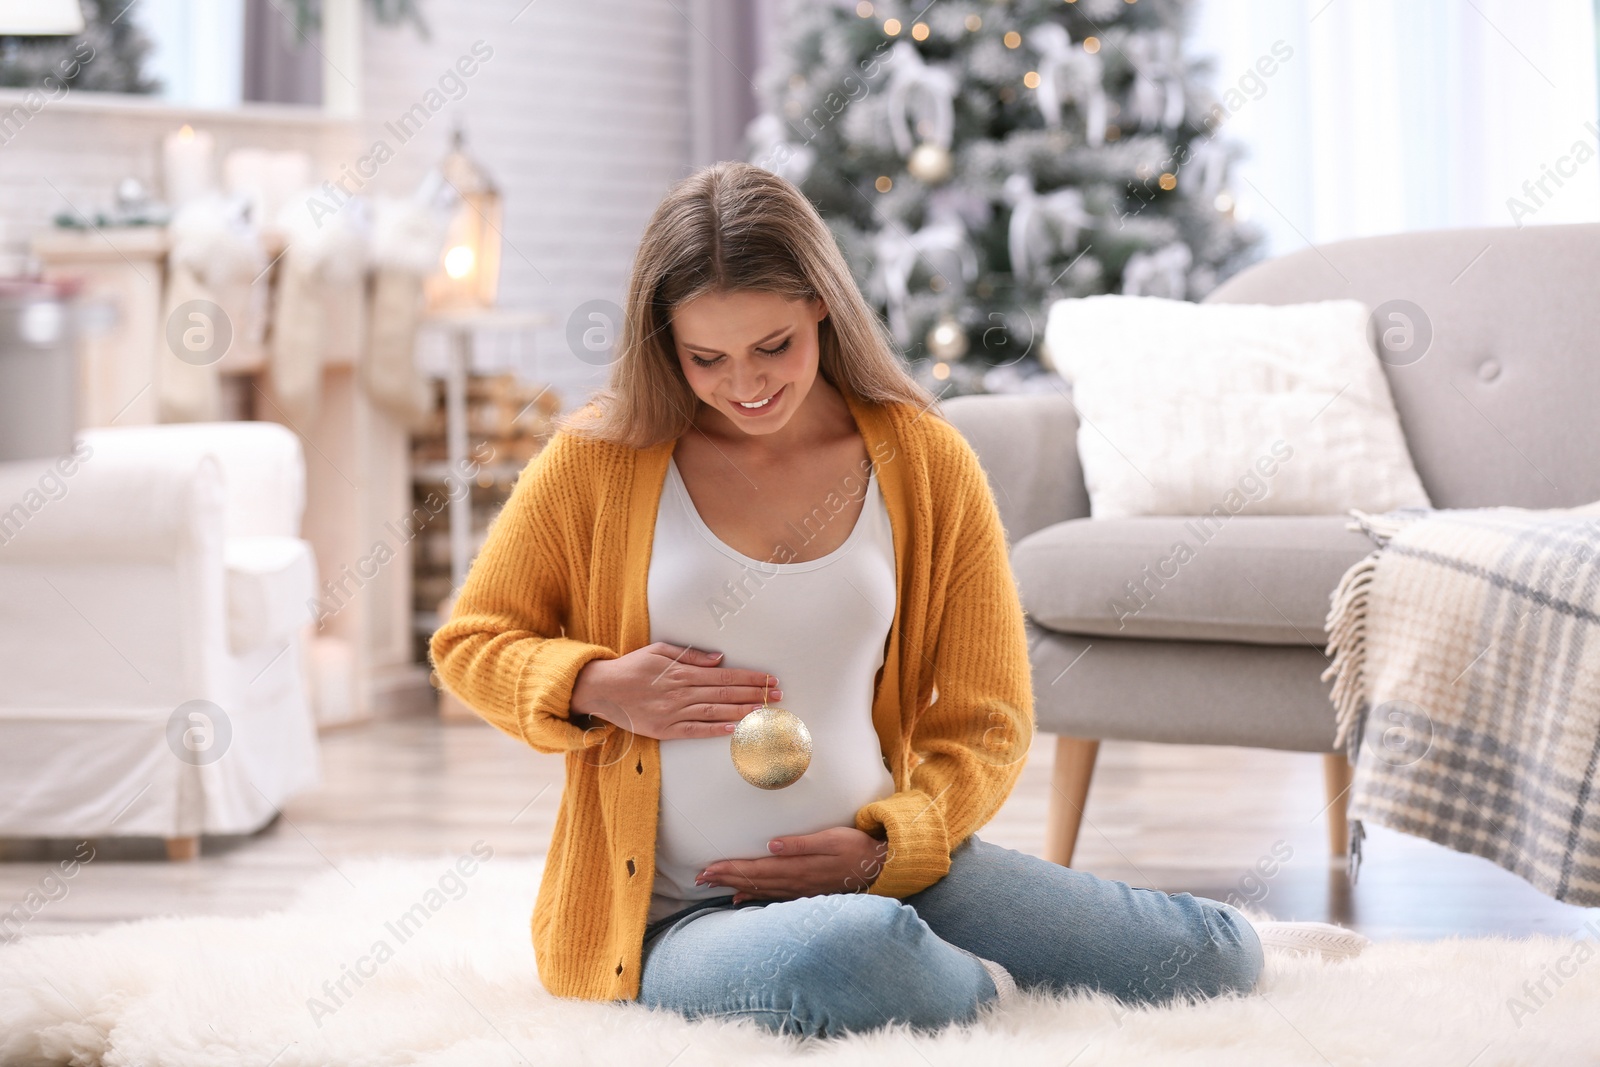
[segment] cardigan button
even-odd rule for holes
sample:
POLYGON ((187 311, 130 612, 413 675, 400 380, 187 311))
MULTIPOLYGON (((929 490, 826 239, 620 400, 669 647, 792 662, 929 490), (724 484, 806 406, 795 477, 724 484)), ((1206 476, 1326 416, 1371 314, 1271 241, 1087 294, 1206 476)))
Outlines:
POLYGON ((626 862, 627 869, 630 877, 634 876, 636 868, 635 867, 635 862, 633 858, 629 858, 626 862))
POLYGON ((623 963, 619 960, 615 973, 620 976, 623 972, 623 963))

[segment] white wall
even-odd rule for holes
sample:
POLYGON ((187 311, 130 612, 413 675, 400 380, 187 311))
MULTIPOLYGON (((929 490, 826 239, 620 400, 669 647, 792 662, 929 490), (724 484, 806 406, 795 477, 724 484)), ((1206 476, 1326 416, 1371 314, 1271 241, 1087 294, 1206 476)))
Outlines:
MULTIPOLYGON (((452 122, 463 121, 470 151, 504 189, 505 217, 500 302, 507 307, 545 309, 557 316, 557 326, 538 334, 536 363, 513 347, 485 344, 486 366, 504 361, 554 383, 571 407, 605 378, 605 369, 578 360, 566 346, 565 320, 581 303, 598 298, 621 303, 636 244, 647 220, 669 185, 689 172, 688 25, 672 4, 649 0, 595 0, 581 4, 500 0, 448 5, 435 1, 422 7, 434 37, 425 42, 410 28, 367 25, 363 40, 363 144, 385 136, 398 152, 373 180, 373 187, 394 193, 408 191, 446 151, 452 122), (403 146, 383 127, 418 101, 479 40, 493 53, 466 82, 466 94, 446 104, 403 146)), ((437 359, 436 349, 423 352, 425 362, 437 359)))

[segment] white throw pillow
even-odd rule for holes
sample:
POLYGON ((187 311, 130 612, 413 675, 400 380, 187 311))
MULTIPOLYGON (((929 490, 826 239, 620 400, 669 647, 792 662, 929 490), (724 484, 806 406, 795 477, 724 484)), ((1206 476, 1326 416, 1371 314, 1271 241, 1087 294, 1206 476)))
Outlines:
POLYGON ((1431 505, 1409 455, 1383 370, 1368 340, 1369 309, 1359 300, 1345 299, 1294 305, 1206 304, 1163 298, 1112 294, 1056 301, 1049 310, 1045 334, 1046 360, 1072 384, 1072 398, 1080 417, 1077 443, 1093 517, 1254 513, 1259 514, 1341 514, 1352 508, 1379 512, 1399 507, 1431 505))

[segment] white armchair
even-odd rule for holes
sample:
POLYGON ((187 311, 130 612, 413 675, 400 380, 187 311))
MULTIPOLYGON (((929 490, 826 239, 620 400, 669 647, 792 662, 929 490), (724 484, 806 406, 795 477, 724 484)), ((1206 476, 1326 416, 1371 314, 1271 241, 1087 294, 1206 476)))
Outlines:
POLYGON ((0 835, 46 837, 160 836, 174 860, 195 856, 200 833, 250 833, 264 826, 293 794, 320 781, 316 728, 305 674, 317 572, 310 545, 299 537, 305 494, 305 463, 297 435, 275 422, 229 422, 84 430, 69 458, 0 464, 0 781, 0 835))

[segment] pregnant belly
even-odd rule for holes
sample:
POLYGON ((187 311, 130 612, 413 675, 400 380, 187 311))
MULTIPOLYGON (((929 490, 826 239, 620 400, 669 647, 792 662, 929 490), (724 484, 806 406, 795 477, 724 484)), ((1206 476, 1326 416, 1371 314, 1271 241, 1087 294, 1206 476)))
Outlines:
POLYGON ((655 892, 687 899, 711 894, 694 885, 694 878, 710 861, 768 858, 767 842, 777 836, 807 834, 838 826, 854 827, 856 810, 869 802, 889 796, 895 789, 875 736, 830 744, 814 738, 812 761, 800 779, 783 789, 765 790, 747 783, 732 765, 728 738, 677 739, 661 743, 662 787, 657 839, 655 892))

